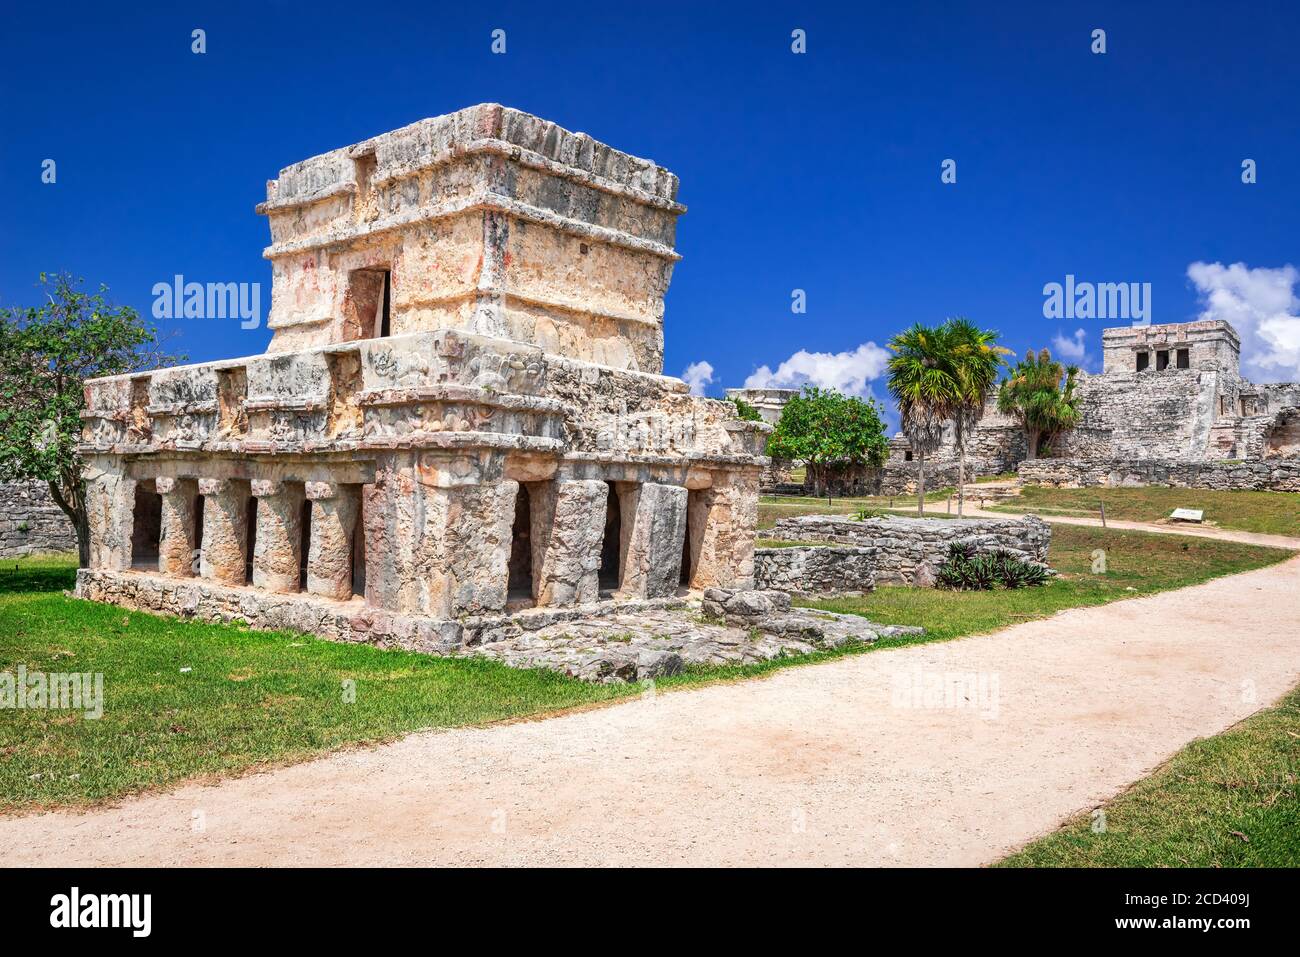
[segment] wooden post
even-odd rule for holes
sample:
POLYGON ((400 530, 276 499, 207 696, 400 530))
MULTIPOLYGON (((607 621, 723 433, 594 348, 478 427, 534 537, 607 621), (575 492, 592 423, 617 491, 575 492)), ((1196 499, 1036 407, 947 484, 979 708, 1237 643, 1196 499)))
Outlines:
POLYGON ((1101 519, 1102 527, 1106 529, 1106 517, 1105 512, 1104 503, 1099 503, 1101 519))

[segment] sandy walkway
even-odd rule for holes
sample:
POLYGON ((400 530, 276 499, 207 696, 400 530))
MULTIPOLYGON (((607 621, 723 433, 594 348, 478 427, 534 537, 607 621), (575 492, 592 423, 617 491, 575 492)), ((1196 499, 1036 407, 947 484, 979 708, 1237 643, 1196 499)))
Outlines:
MULTIPOLYGON (((1107 518, 1106 528, 1209 538, 1300 551, 1300 538, 1191 524, 1158 524, 1107 518)), ((983 509, 967 504, 964 510, 965 517, 980 518, 1020 518, 1030 513, 1050 523, 1103 527, 1099 517, 1058 515, 1016 511, 994 511, 983 509)), ((895 508, 888 511, 915 516, 915 507, 905 510, 895 508)), ((946 513, 946 508, 932 511, 946 513)), ((1011 502, 1007 502, 1008 508, 1014 508, 1011 502)), ((928 505, 927 514, 932 510, 928 505)))
POLYGON ((1300 556, 1281 565, 1180 591, 1066 613, 989 636, 876 653, 781 672, 765 680, 673 693, 545 721, 411 736, 397 743, 211 786, 190 786, 90 814, 55 814, 0 820, 0 838, 9 864, 49 862, 51 847, 83 864, 851 864, 968 865, 984 863, 1116 793, 1193 738, 1214 733, 1275 700, 1300 679, 1300 563, 1300 556), (964 708, 924 708, 894 698, 895 682, 947 674, 975 674, 986 684, 964 708))

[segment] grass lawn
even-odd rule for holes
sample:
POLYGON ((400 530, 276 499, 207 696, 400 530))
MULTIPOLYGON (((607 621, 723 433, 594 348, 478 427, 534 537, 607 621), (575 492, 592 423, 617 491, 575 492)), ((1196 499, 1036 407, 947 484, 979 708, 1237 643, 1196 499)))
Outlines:
MULTIPOLYGON (((913 494, 896 496, 869 496, 827 499, 807 496, 761 496, 759 503, 759 529, 771 529, 778 519, 802 515, 852 515, 863 509, 909 508, 914 516, 918 498, 913 494)), ((954 490, 949 487, 926 493, 927 517, 948 517, 946 502, 954 490)), ((897 512, 900 517, 908 517, 909 513, 897 512)))
POLYGON ((1104 806, 1104 827, 1093 832, 1093 814, 1082 815, 1002 861, 999 866, 1024 867, 1293 867, 1300 866, 1300 689, 1294 690, 1276 707, 1260 712, 1221 734, 1192 742, 1161 768, 1104 806))
POLYGON ((1157 487, 1137 488, 1059 488, 1026 486, 1018 500, 1006 505, 993 506, 992 510, 1017 512, 1036 511, 1066 515, 1074 514, 1096 516, 1104 503, 1107 517, 1123 520, 1151 522, 1168 518, 1173 509, 1181 507, 1204 509, 1204 519, 1226 529, 1294 536, 1300 536, 1300 493, 1244 491, 1219 491, 1157 487))
MULTIPOLYGON (((105 714, 97 721, 69 711, 7 710, 0 712, 0 812, 83 805, 205 775, 222 775, 299 760, 343 746, 388 740, 412 730, 486 723, 608 701, 640 693, 636 685, 590 685, 546 671, 521 671, 479 659, 450 659, 319 640, 308 637, 153 616, 65 597, 74 580, 74 560, 46 559, 0 564, 0 671, 103 673, 105 714), (355 682, 355 702, 345 701, 344 682, 355 682)), ((661 690, 747 676, 849 654, 987 631, 1076 605, 1096 603, 1188 584, 1278 561, 1289 553, 1226 542, 1062 526, 1054 530, 1051 560, 1065 575, 1042 589, 992 593, 952 593, 887 587, 864 599, 819 603, 819 607, 865 613, 882 622, 925 626, 927 635, 750 666, 696 668, 656 683, 661 690), (1105 576, 1089 573, 1090 552, 1100 546, 1108 553, 1109 571, 1105 576)))

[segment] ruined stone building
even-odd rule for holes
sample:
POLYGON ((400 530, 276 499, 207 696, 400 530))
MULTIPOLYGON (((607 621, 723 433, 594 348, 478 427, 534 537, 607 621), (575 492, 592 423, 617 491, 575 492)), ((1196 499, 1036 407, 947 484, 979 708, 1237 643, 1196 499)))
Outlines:
MULTIPOLYGON (((1155 462, 1212 464, 1241 460, 1264 463, 1300 459, 1300 383, 1253 384, 1240 374, 1240 338, 1230 323, 1217 320, 1104 329, 1102 334, 1103 372, 1094 375, 1080 374, 1076 392, 1081 412, 1078 426, 1058 436, 1049 455, 1054 459, 1100 462, 1155 462)), ((984 416, 968 444, 968 455, 976 470, 985 474, 1012 471, 1027 457, 1025 438, 1016 420, 997 411, 995 394, 989 397, 984 416)), ((940 462, 956 457, 950 429, 935 461, 940 462)), ((892 450, 892 458, 900 457, 908 451, 906 440, 892 450)))
POLYGON ((259 211, 269 220, 273 271, 270 348, 265 354, 89 381, 83 440, 92 534, 92 564, 78 579, 79 595, 140 607, 420 646, 422 635, 455 644, 456 621, 534 606, 565 608, 609 598, 656 598, 686 586, 749 586, 766 424, 738 421, 729 402, 691 396, 683 381, 663 376, 663 299, 676 263, 677 177, 665 169, 535 117, 497 105, 481 105, 419 123, 291 165, 269 184, 259 211))

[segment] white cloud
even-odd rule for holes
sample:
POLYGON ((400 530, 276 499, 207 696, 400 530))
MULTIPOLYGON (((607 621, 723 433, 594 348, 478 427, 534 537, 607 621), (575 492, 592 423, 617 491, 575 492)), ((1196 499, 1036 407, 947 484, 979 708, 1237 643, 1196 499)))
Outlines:
POLYGON ((1188 266, 1187 274, 1196 287, 1203 309, 1198 318, 1204 320, 1220 319, 1230 322, 1241 336, 1243 374, 1254 379, 1293 381, 1300 380, 1300 302, 1294 289, 1300 278, 1300 270, 1290 264, 1277 268, 1251 268, 1240 262, 1227 266, 1197 261, 1188 266))
POLYGON ((867 397, 871 395, 868 383, 884 374, 890 353, 873 342, 865 342, 851 352, 828 353, 799 350, 780 364, 774 372, 768 365, 761 366, 744 381, 745 388, 801 388, 807 384, 834 389, 846 394, 867 397))
POLYGON ((1059 331, 1052 337, 1052 351, 1055 357, 1069 364, 1084 366, 1089 358, 1085 345, 1086 331, 1081 328, 1076 330, 1070 338, 1065 336, 1059 331))
POLYGON ((697 361, 689 364, 681 375, 681 379, 689 385, 691 394, 701 396, 705 395, 705 388, 714 381, 714 367, 708 361, 697 361))

